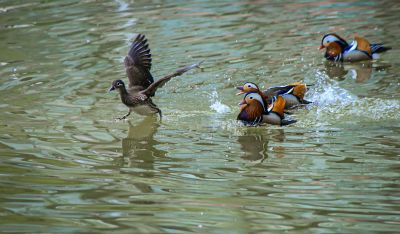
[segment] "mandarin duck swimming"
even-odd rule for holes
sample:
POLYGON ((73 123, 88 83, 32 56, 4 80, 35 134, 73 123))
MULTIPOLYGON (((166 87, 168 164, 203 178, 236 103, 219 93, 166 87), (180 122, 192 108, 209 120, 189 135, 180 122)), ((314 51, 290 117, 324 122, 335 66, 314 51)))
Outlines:
POLYGON ((236 119, 241 121, 246 125, 255 125, 265 123, 282 126, 291 124, 297 122, 296 120, 288 120, 284 119, 284 114, 285 100, 282 96, 274 97, 272 103, 268 109, 265 105, 264 101, 260 94, 256 93, 247 93, 240 104, 240 112, 236 119))
POLYGON ((285 109, 289 109, 302 104, 308 104, 313 103, 304 99, 305 94, 307 91, 307 85, 300 82, 296 82, 289 85, 283 86, 277 86, 271 87, 263 91, 260 90, 258 86, 254 83, 250 82, 246 82, 243 86, 236 87, 240 92, 236 94, 238 95, 251 92, 258 93, 262 98, 266 106, 271 105, 273 97, 276 97, 280 95, 286 100, 285 109))
POLYGON ((382 44, 378 43, 371 44, 364 38, 356 35, 354 40, 350 45, 342 38, 338 35, 334 33, 330 33, 323 36, 319 50, 320 49, 326 48, 325 57, 328 60, 332 61, 349 62, 353 62, 367 60, 376 59, 379 57, 378 54, 386 51, 391 49, 391 47, 387 47, 382 44))
POLYGON ((128 113, 119 119, 124 119, 129 116, 132 111, 141 115, 149 115, 157 113, 162 117, 162 112, 153 102, 151 98, 155 95, 155 92, 172 78, 181 75, 189 70, 199 66, 202 62, 188 66, 178 70, 173 73, 162 78, 154 82, 153 76, 151 75, 150 70, 152 65, 151 61, 152 61, 150 50, 145 35, 139 34, 133 42, 128 53, 124 61, 125 67, 129 82, 128 86, 127 88, 122 80, 114 80, 109 91, 118 90, 120 95, 121 100, 129 109, 128 113))

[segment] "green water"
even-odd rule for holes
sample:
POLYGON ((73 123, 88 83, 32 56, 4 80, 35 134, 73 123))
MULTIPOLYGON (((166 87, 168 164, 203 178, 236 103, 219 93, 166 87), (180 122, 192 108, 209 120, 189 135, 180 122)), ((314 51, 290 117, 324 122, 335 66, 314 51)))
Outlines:
POLYGON ((0 233, 313 233, 396 233, 400 228, 400 160, 400 101, 399 86, 400 4, 395 1, 352 1, 348 2, 292 1, 70 1, 0 1, 0 233), (139 32, 148 37, 153 56, 152 73, 158 78, 180 67, 204 60, 202 68, 173 79, 158 91, 154 101, 163 111, 164 120, 132 114, 128 121, 114 121, 128 111, 115 93, 106 93, 113 79, 126 79, 123 62, 131 40, 139 32), (241 96, 235 96, 234 87, 248 81, 256 82, 262 87, 291 83, 300 80, 313 85, 306 97, 315 104, 292 112, 299 123, 285 127, 266 126, 245 128, 235 121, 241 96), (375 62, 332 66, 324 61, 323 52, 316 50, 324 33, 335 31, 349 40, 357 33, 374 42, 384 42, 394 48, 375 62))

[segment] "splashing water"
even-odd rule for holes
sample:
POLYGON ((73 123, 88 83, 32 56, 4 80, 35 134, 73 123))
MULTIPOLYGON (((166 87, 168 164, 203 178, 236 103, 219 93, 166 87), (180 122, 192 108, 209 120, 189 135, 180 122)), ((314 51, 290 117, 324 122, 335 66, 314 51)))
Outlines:
POLYGON ((219 97, 217 91, 214 90, 210 95, 210 99, 211 103, 210 108, 218 113, 227 113, 231 111, 230 107, 220 102, 222 101, 218 100, 219 97))
POLYGON ((337 83, 332 83, 334 84, 327 84, 321 87, 321 91, 317 90, 312 96, 310 99, 315 100, 315 104, 319 106, 327 106, 333 104, 342 104, 342 105, 351 103, 358 99, 358 97, 357 96, 352 94, 348 91, 344 89, 339 87, 337 83))
POLYGON ((397 100, 383 99, 361 98, 347 90, 340 87, 338 82, 330 79, 324 74, 317 72, 317 82, 309 94, 309 99, 313 101, 314 105, 310 106, 311 110, 307 115, 306 120, 302 121, 306 125, 330 125, 338 121, 345 122, 356 118, 374 120, 381 120, 400 119, 400 102, 397 100))

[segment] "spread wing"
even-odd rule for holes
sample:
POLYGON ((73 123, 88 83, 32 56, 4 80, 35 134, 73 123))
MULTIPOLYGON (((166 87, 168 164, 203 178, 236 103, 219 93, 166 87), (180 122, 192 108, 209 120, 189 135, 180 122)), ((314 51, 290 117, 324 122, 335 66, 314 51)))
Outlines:
POLYGON ((139 34, 134 41, 131 46, 127 56, 126 56, 124 61, 125 65, 126 72, 129 79, 129 87, 140 86, 140 90, 144 89, 154 82, 154 80, 150 72, 151 66, 151 62, 152 60, 149 47, 147 43, 147 40, 143 34, 139 34))
POLYGON ((155 93, 157 89, 165 85, 171 78, 182 75, 184 73, 194 68, 199 67, 199 65, 204 61, 200 61, 202 62, 198 63, 182 68, 177 70, 173 73, 162 78, 151 84, 151 85, 141 92, 142 93, 148 96, 154 96, 155 93))

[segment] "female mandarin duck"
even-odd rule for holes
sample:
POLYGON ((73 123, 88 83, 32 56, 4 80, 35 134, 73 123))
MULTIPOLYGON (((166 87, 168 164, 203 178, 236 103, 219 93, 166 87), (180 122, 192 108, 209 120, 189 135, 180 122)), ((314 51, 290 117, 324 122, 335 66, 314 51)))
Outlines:
POLYGON ((332 61, 349 62, 353 62, 367 60, 375 59, 379 57, 378 54, 386 51, 391 49, 391 47, 386 47, 381 44, 371 44, 364 38, 356 35, 354 40, 350 45, 341 37, 334 33, 330 33, 325 35, 322 39, 320 49, 326 48, 325 57, 328 60, 332 61))
POLYGON ((263 91, 261 91, 257 85, 251 82, 247 82, 242 86, 236 87, 241 91, 237 95, 245 93, 253 92, 259 94, 262 98, 266 106, 270 105, 272 101, 273 97, 276 97, 280 95, 286 100, 285 109, 289 109, 302 104, 310 104, 311 102, 304 99, 305 94, 307 90, 307 85, 299 82, 296 82, 292 84, 284 86, 279 86, 271 87, 263 91))
POLYGON ((247 125, 256 125, 262 123, 266 123, 276 125, 288 125, 297 122, 296 120, 288 120, 284 119, 284 115, 285 99, 281 96, 275 97, 268 110, 264 104, 264 101, 260 94, 256 93, 247 93, 244 98, 240 104, 240 112, 237 119, 241 121, 247 125))
POLYGON ((150 50, 144 35, 139 34, 132 44, 124 62, 126 71, 128 77, 129 83, 127 88, 122 80, 114 80, 109 91, 118 90, 120 95, 121 101, 129 108, 129 112, 119 119, 125 119, 133 111, 141 115, 148 115, 157 113, 162 117, 161 111, 153 102, 151 98, 154 96, 156 91, 172 78, 180 75, 191 69, 198 67, 201 63, 191 65, 176 71, 175 72, 160 79, 155 82, 150 72, 152 59, 151 57, 150 50))

